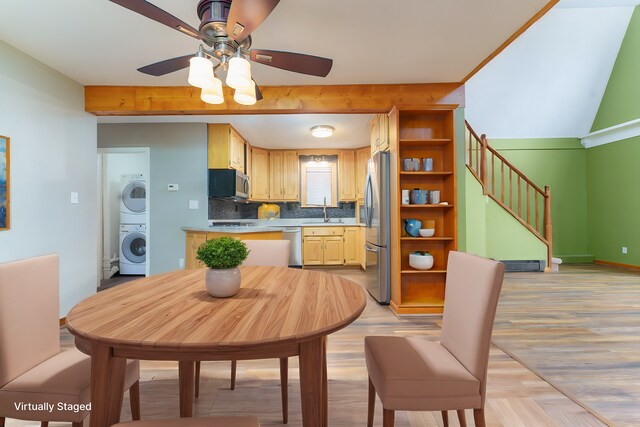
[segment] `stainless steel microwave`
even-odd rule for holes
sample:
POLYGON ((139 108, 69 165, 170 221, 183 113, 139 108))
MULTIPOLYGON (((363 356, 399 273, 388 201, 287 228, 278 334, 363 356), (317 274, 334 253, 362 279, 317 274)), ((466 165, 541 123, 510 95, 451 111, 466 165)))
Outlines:
POLYGON ((216 198, 229 198, 237 200, 245 200, 249 197, 250 188, 249 177, 241 172, 234 169, 209 169, 208 185, 209 191, 209 197, 216 198))

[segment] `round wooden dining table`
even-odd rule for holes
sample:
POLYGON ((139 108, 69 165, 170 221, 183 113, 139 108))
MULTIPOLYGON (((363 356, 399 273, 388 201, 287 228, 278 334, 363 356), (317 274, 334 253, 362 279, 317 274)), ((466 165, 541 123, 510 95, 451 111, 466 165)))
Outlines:
POLYGON ((256 267, 241 267, 241 288, 235 296, 228 298, 213 298, 206 292, 204 279, 206 269, 176 271, 143 278, 99 293, 79 303, 67 315, 67 326, 80 350, 92 357, 90 427, 106 427, 118 423, 121 410, 126 359, 157 360, 174 360, 179 361, 180 417, 192 416, 195 362, 207 360, 242 360, 299 356, 302 420, 305 427, 327 426, 327 397, 326 340, 327 335, 343 328, 358 318, 367 304, 363 287, 339 276, 319 271, 260 266, 256 267))

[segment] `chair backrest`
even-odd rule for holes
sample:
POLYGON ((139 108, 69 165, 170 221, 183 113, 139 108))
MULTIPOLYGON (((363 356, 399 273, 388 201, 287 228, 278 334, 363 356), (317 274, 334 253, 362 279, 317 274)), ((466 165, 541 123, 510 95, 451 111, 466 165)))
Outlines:
POLYGON ((48 255, 0 264, 0 388, 12 380, 56 354, 60 352, 59 333, 59 255, 48 255))
POLYGON ((290 241, 286 240, 244 240, 243 242, 245 243, 250 251, 248 258, 244 261, 242 265, 247 266, 280 266, 287 267, 290 253, 290 241))
POLYGON ((461 252, 451 251, 448 259, 441 344, 450 351, 481 384, 481 393, 483 397, 486 385, 486 374, 493 326, 499 294, 501 289, 504 275, 504 263, 461 252))

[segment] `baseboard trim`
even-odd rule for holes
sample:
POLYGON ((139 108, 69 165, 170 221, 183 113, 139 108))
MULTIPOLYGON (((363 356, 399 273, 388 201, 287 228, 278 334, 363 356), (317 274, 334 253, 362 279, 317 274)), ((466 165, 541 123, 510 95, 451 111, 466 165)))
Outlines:
POLYGON ((66 317, 63 317, 59 319, 59 326, 61 327, 65 325, 66 323, 66 317))
POLYGON ((561 255, 554 254, 554 257, 562 259, 563 264, 574 264, 593 263, 595 259, 594 255, 583 254, 573 255, 561 255))
POLYGON ((631 269, 640 271, 640 266, 614 262, 601 260, 596 260, 594 261, 596 264, 605 265, 619 267, 631 269))

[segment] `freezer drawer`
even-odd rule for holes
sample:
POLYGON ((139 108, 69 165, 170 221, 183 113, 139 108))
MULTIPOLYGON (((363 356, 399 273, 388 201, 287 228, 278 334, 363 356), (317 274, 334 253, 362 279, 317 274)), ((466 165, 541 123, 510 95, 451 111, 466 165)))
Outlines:
POLYGON ((368 292, 381 304, 388 304, 390 300, 390 276, 389 265, 390 261, 389 250, 386 248, 373 245, 366 243, 364 248, 366 252, 366 257, 365 286, 368 292))

